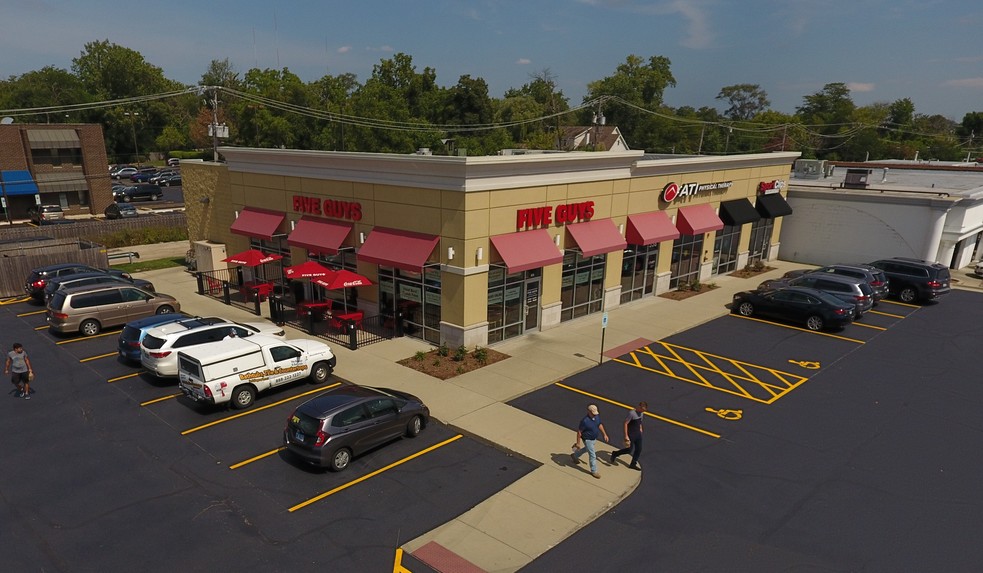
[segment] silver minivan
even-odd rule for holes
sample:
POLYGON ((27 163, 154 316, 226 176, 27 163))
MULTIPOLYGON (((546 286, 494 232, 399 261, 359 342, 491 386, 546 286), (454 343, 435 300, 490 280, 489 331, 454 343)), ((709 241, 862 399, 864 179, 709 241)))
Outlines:
POLYGON ((180 311, 180 303, 170 295, 150 292, 132 285, 118 284, 99 284, 57 290, 47 305, 47 322, 51 331, 58 333, 77 332, 85 336, 93 336, 105 328, 122 325, 130 321, 156 314, 165 314, 180 311))

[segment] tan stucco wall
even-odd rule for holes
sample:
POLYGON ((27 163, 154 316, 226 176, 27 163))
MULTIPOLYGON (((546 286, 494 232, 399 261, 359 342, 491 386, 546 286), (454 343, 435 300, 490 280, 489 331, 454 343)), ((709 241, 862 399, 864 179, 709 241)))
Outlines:
MULTIPOLYGON (((404 186, 385 183, 247 172, 209 164, 183 166, 190 226, 199 228, 193 234, 228 243, 232 252, 249 244, 246 238, 227 232, 234 219, 234 212, 248 206, 284 212, 287 216, 281 231, 289 233, 290 223, 303 215, 293 211, 292 195, 360 202, 363 217, 357 222, 345 245, 360 247, 359 233, 367 235, 377 226, 427 233, 442 237, 430 260, 444 265, 442 276, 442 322, 466 329, 485 323, 487 310, 487 264, 501 262, 489 239, 493 236, 516 232, 516 212, 521 209, 553 206, 567 203, 594 202, 594 220, 609 218, 623 233, 628 215, 663 210, 675 221, 678 207, 744 198, 754 203, 758 182, 789 178, 792 161, 766 166, 707 168, 708 158, 701 159, 690 170, 684 165, 671 172, 652 175, 619 175, 603 179, 472 190, 440 187, 445 180, 435 176, 433 188, 417 183, 404 186), (661 200, 662 189, 670 182, 707 184, 732 180, 733 185, 724 192, 710 192, 679 199, 666 206, 661 200), (194 197, 200 193, 212 196, 208 204, 198 203, 194 197), (454 258, 448 258, 448 248, 454 249, 454 258), (482 260, 477 259, 477 250, 482 249, 482 260)), ((542 307, 557 306, 560 300, 561 264, 543 268, 542 307)), ((605 281, 605 290, 620 288, 621 252, 609 253, 605 281)), ((569 234, 555 221, 546 227, 551 237, 560 236, 560 249, 575 247, 569 234)), ((669 273, 672 240, 661 243, 658 273, 669 273)), ((359 271, 373 281, 378 280, 375 265, 359 264, 359 271)), ((747 250, 749 224, 742 231, 740 250, 747 250)), ((704 248, 713 251, 714 232, 704 236, 704 248)), ((293 249, 294 262, 302 262, 307 257, 303 249, 293 249)), ((366 291, 359 296, 371 301, 376 296, 366 291)), ((420 169, 438 168, 423 160, 420 169)), ((556 179, 568 178, 557 172, 556 179)), ((381 155, 379 161, 393 160, 381 155)), ((774 240, 778 237, 779 219, 774 240)))

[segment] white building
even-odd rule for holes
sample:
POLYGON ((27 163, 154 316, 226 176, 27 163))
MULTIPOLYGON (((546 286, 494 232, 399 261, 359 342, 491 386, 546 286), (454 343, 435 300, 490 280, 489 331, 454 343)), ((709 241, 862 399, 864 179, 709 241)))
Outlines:
POLYGON ((810 176, 797 167, 790 180, 788 202, 795 214, 782 226, 780 237, 782 259, 819 265, 841 262, 867 262, 885 257, 902 256, 936 261, 954 268, 961 268, 980 258, 979 245, 983 230, 983 169, 939 163, 885 163, 863 164, 862 170, 849 173, 846 167, 838 166, 827 176, 829 169, 813 169, 810 176))

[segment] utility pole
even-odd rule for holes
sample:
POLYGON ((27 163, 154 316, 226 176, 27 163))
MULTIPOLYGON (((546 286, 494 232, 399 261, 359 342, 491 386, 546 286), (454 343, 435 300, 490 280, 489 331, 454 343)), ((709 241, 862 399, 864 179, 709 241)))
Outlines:
POLYGON ((217 163, 219 159, 217 150, 218 142, 218 99, 217 95, 218 91, 218 86, 212 86, 212 93, 213 97, 212 106, 212 128, 213 154, 213 161, 217 163))

